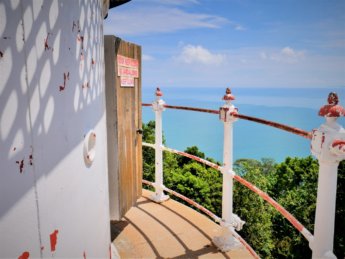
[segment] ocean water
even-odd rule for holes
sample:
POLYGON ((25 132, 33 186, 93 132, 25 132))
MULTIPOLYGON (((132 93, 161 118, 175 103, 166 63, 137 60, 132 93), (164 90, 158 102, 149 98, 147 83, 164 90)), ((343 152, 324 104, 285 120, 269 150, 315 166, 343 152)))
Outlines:
MULTIPOLYGON (((239 113, 277 122, 309 131, 320 126, 324 121, 323 117, 318 116, 318 109, 326 103, 329 92, 333 91, 338 93, 341 105, 345 106, 345 86, 336 88, 298 88, 279 88, 275 89, 265 88, 233 88, 232 92, 236 99, 232 103, 239 109, 239 113)), ((278 162, 282 161, 287 157, 305 157, 311 154, 309 140, 291 133, 264 125, 244 120, 239 120, 234 123, 233 136, 234 146, 233 151, 234 161, 241 158, 250 158, 254 159, 271 158, 278 162)), ((167 146, 182 151, 191 146, 197 146, 207 157, 211 157, 222 162, 223 146, 223 123, 219 120, 218 115, 189 111, 166 109, 163 113, 163 132, 165 136, 167 146)), ((221 100, 225 92, 225 88, 213 88, 161 88, 164 95, 162 99, 168 104, 213 109, 218 110, 225 102, 221 100)), ((144 103, 151 103, 154 99, 154 88, 143 88, 142 97, 144 103)), ((143 123, 154 119, 154 113, 151 107, 143 107, 143 123)), ((345 127, 345 118, 340 118, 339 123, 345 127)))

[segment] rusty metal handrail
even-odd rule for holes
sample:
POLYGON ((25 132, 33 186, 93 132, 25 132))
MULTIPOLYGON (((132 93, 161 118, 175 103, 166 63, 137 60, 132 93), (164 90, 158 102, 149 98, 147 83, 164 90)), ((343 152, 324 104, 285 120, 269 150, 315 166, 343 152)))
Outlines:
MULTIPOLYGON (((282 206, 278 203, 266 193, 257 187, 253 184, 233 172, 232 173, 232 177, 236 180, 241 184, 257 194, 271 205, 299 231, 309 242, 313 239, 313 236, 308 229, 307 229, 290 213, 282 206)), ((190 158, 198 162, 202 163, 211 167, 221 172, 222 167, 216 164, 209 161, 190 154, 163 146, 163 150, 180 155, 190 158)), ((142 145, 147 147, 156 148, 153 144, 143 142, 142 145)))
MULTIPOLYGON (((241 114, 237 113, 232 113, 231 115, 237 118, 262 124, 286 131, 303 137, 309 139, 313 138, 312 137, 312 133, 301 129, 276 122, 259 118, 251 116, 241 114)), ((219 111, 217 110, 208 109, 192 107, 167 105, 165 103, 164 107, 167 108, 181 110, 193 111, 214 114, 219 114, 219 111)), ((152 106, 152 104, 147 103, 143 103, 142 106, 147 107, 152 106)))

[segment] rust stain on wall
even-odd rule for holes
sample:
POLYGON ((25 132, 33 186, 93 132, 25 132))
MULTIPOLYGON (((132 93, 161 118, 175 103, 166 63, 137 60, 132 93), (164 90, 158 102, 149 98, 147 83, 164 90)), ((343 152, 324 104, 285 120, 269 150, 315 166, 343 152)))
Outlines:
POLYGON ((15 162, 19 165, 19 169, 20 173, 23 173, 24 167, 24 159, 20 160, 18 160, 15 162))
POLYGON ((82 31, 80 29, 80 24, 79 20, 75 20, 77 21, 73 21, 72 29, 72 33, 76 28, 77 33, 78 32, 82 31))
POLYGON ((83 60, 84 58, 84 36, 82 35, 78 35, 77 39, 80 43, 81 45, 80 60, 83 60))
POLYGON ((66 84, 67 84, 67 80, 69 80, 69 72, 65 73, 64 74, 64 81, 63 85, 59 86, 59 91, 61 91, 65 90, 66 84))
POLYGON ((50 35, 52 34, 50 33, 48 33, 47 36, 44 41, 44 47, 45 51, 50 50, 54 51, 53 50, 53 48, 49 46, 48 40, 50 35))
POLYGON ((32 165, 33 165, 33 156, 34 155, 30 154, 29 159, 29 164, 32 165))
POLYGON ((89 82, 87 82, 83 84, 82 85, 83 90, 85 88, 89 88, 90 86, 89 87, 89 82))

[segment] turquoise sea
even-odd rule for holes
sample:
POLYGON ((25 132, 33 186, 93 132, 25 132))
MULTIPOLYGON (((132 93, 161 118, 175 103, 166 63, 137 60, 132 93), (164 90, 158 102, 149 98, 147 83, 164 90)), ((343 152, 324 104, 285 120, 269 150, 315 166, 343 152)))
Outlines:
MULTIPOLYGON (((324 121, 323 117, 318 116, 318 109, 326 103, 328 94, 333 91, 338 93, 341 106, 345 106, 345 86, 335 88, 232 88, 232 92, 236 99, 233 104, 239 109, 239 113, 264 119, 270 120, 309 131, 320 126, 324 121)), ((250 158, 254 159, 271 158, 278 162, 283 161, 287 156, 294 157, 305 157, 310 155, 310 140, 278 129, 248 121, 239 120, 234 123, 234 160, 242 158, 250 158)), ((196 112, 166 109, 163 113, 163 129, 166 140, 167 146, 182 151, 191 146, 196 146, 208 156, 222 162, 223 144, 223 125, 216 115, 196 112)), ((168 104, 204 108, 217 109, 225 103, 222 99, 226 88, 182 88, 160 87, 164 95, 162 99, 168 104)), ((155 98, 154 94, 155 88, 144 88, 142 94, 143 103, 151 103, 155 98)), ((151 107, 143 107, 143 122, 147 123, 150 120, 154 120, 154 113, 151 107)), ((339 123, 345 127, 345 118, 340 118, 339 123)))

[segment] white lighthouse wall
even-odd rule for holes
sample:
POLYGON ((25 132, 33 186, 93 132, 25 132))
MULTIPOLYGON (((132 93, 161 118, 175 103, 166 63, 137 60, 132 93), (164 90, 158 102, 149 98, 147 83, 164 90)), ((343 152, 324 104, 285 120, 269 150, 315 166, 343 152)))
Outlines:
POLYGON ((0 175, 0 258, 36 257, 90 257, 109 258, 110 234, 106 142, 103 46, 103 1, 71 0, 49 1, 38 0, 12 1, 0 1, 0 175), (96 134, 95 157, 91 164, 84 157, 84 138, 91 129, 96 134))

